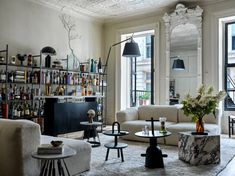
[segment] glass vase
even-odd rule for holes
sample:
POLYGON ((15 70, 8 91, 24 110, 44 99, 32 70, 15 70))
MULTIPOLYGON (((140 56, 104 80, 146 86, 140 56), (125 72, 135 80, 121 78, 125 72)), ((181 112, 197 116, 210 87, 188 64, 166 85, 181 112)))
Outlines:
POLYGON ((203 118, 199 118, 196 122, 196 132, 199 133, 204 133, 204 123, 202 119, 203 118))

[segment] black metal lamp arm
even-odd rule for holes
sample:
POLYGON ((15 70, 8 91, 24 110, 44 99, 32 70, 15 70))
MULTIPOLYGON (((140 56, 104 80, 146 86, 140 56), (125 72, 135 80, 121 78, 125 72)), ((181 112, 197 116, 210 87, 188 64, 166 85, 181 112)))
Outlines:
POLYGON ((107 56, 105 66, 104 64, 104 69, 103 73, 105 74, 106 69, 108 65, 109 58, 112 47, 113 47, 120 44, 129 40, 132 40, 133 37, 129 37, 131 38, 128 38, 124 40, 114 44, 110 46, 109 51, 107 56))

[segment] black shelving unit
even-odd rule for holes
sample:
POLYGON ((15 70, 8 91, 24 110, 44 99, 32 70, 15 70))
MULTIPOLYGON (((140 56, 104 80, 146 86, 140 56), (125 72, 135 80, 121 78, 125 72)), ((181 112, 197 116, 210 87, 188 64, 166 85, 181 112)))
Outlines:
MULTIPOLYGON (((7 98, 6 96, 4 101, 3 98, 5 98, 1 96, 0 103, 1 104, 0 109, 0 116, 1 118, 5 116, 3 113, 3 109, 5 105, 6 107, 8 102, 7 103, 7 98)), ((0 51, 1 56, 3 55, 1 54, 5 55, 5 60, 7 63, 8 59, 8 45, 6 45, 5 49, 1 50, 0 51)), ((1 82, 3 83, 7 83, 7 75, 6 73, 6 78, 5 82, 1 82)), ((7 91, 7 84, 5 84, 6 88, 7 91)), ((6 68, 7 70, 7 65, 6 68)), ((3 64, 2 62, 1 64, 3 64)), ((7 94, 6 95, 7 97, 7 94)))
MULTIPOLYGON (((70 89, 70 87, 75 87, 79 85, 75 84, 77 85, 69 84, 66 80, 66 84, 59 84, 61 83, 56 84, 52 83, 48 84, 44 84, 40 78, 40 81, 38 83, 28 82, 15 82, 17 81, 10 82, 8 78, 9 71, 18 70, 35 72, 33 71, 39 71, 40 76, 39 77, 41 78, 42 72, 43 70, 61 72, 66 72, 66 76, 70 73, 76 73, 79 75, 85 74, 88 75, 96 75, 99 80, 99 85, 94 89, 97 91, 103 96, 96 99, 97 103, 98 103, 99 111, 100 111, 97 117, 97 120, 101 122, 105 125, 106 125, 106 97, 106 90, 107 92, 106 85, 103 83, 107 81, 106 80, 107 74, 103 73, 93 72, 86 71, 82 72, 79 70, 73 69, 69 69, 68 66, 68 55, 65 59, 61 59, 67 63, 67 64, 66 68, 47 68, 42 65, 44 57, 43 59, 42 53, 41 53, 37 55, 33 55, 33 61, 38 58, 39 65, 37 66, 33 65, 31 66, 25 65, 21 65, 9 63, 8 49, 8 45, 7 44, 5 50, 0 50, 0 56, 4 55, 5 59, 5 61, 4 62, 0 62, 0 66, 5 68, 4 69, 5 73, 6 71, 6 80, 3 82, 6 90, 7 90, 6 95, 10 94, 9 93, 8 89, 9 91, 10 83, 13 87, 14 84, 18 85, 22 85, 27 87, 31 87, 31 90, 35 88, 38 88, 39 96, 42 95, 42 90, 44 85, 57 86, 63 86, 65 89, 65 94, 68 95, 68 89, 70 89)), ((10 100, 9 101, 7 97, 3 102, 0 98, 1 103, 6 103, 10 107, 11 103, 19 103, 27 101, 30 102, 32 108, 35 103, 36 103, 39 108, 44 104, 45 100, 44 98, 39 98, 35 99, 33 98, 29 100, 24 100, 18 99, 10 100)), ((43 116, 40 111, 37 116, 17 117, 12 117, 15 119, 30 119, 39 118, 39 119, 43 118, 43 116)), ((84 63, 79 63, 82 64, 84 63)), ((1 118, 1 113, 0 116, 1 118)))

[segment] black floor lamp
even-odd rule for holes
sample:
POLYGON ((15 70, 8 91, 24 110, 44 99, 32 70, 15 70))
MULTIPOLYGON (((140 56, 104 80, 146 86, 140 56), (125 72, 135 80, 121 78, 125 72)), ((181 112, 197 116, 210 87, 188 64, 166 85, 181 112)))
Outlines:
MULTIPOLYGON (((140 56, 140 52, 138 44, 133 40, 133 34, 132 37, 128 38, 124 40, 114 44, 110 46, 106 60, 104 67, 103 74, 106 74, 106 70, 108 65, 109 57, 110 59, 110 54, 112 47, 116 46, 124 42, 127 42, 125 45, 124 48, 122 56, 125 57, 135 58, 140 56), (130 41, 128 42, 126 41, 130 41)), ((102 95, 104 95, 103 85, 102 88, 102 95)), ((104 80, 102 78, 102 86, 104 80)), ((106 124, 106 116, 105 118, 105 126, 106 124)), ((107 116, 107 111, 105 115, 107 116)), ((107 110, 107 108, 106 106, 106 110, 107 110)), ((106 102, 107 104, 107 101, 106 102)))
POLYGON ((112 47, 116 46, 124 42, 129 41, 131 42, 127 42, 125 45, 122 56, 127 57, 138 57, 140 56, 140 52, 138 44, 133 40, 133 37, 129 37, 131 38, 128 38, 124 40, 114 44, 110 46, 106 60, 106 63, 105 64, 103 73, 105 73, 106 69, 107 68, 110 55, 110 54, 112 47))

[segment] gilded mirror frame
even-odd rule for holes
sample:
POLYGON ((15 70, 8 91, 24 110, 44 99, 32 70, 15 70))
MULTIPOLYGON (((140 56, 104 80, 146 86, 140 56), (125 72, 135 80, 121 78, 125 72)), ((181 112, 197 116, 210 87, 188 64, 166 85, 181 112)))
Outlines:
POLYGON ((166 13, 163 17, 163 18, 165 25, 165 36, 166 42, 165 55, 166 57, 165 62, 166 66, 165 70, 165 98, 166 102, 165 103, 169 105, 169 95, 170 75, 170 46, 171 34, 174 28, 179 25, 187 24, 187 23, 195 25, 196 28, 198 32, 197 51, 197 79, 196 77, 197 82, 197 86, 200 86, 202 83, 202 17, 203 9, 201 9, 198 5, 194 8, 188 8, 183 5, 183 4, 180 3, 176 5, 176 9, 171 13, 170 14, 166 13))

